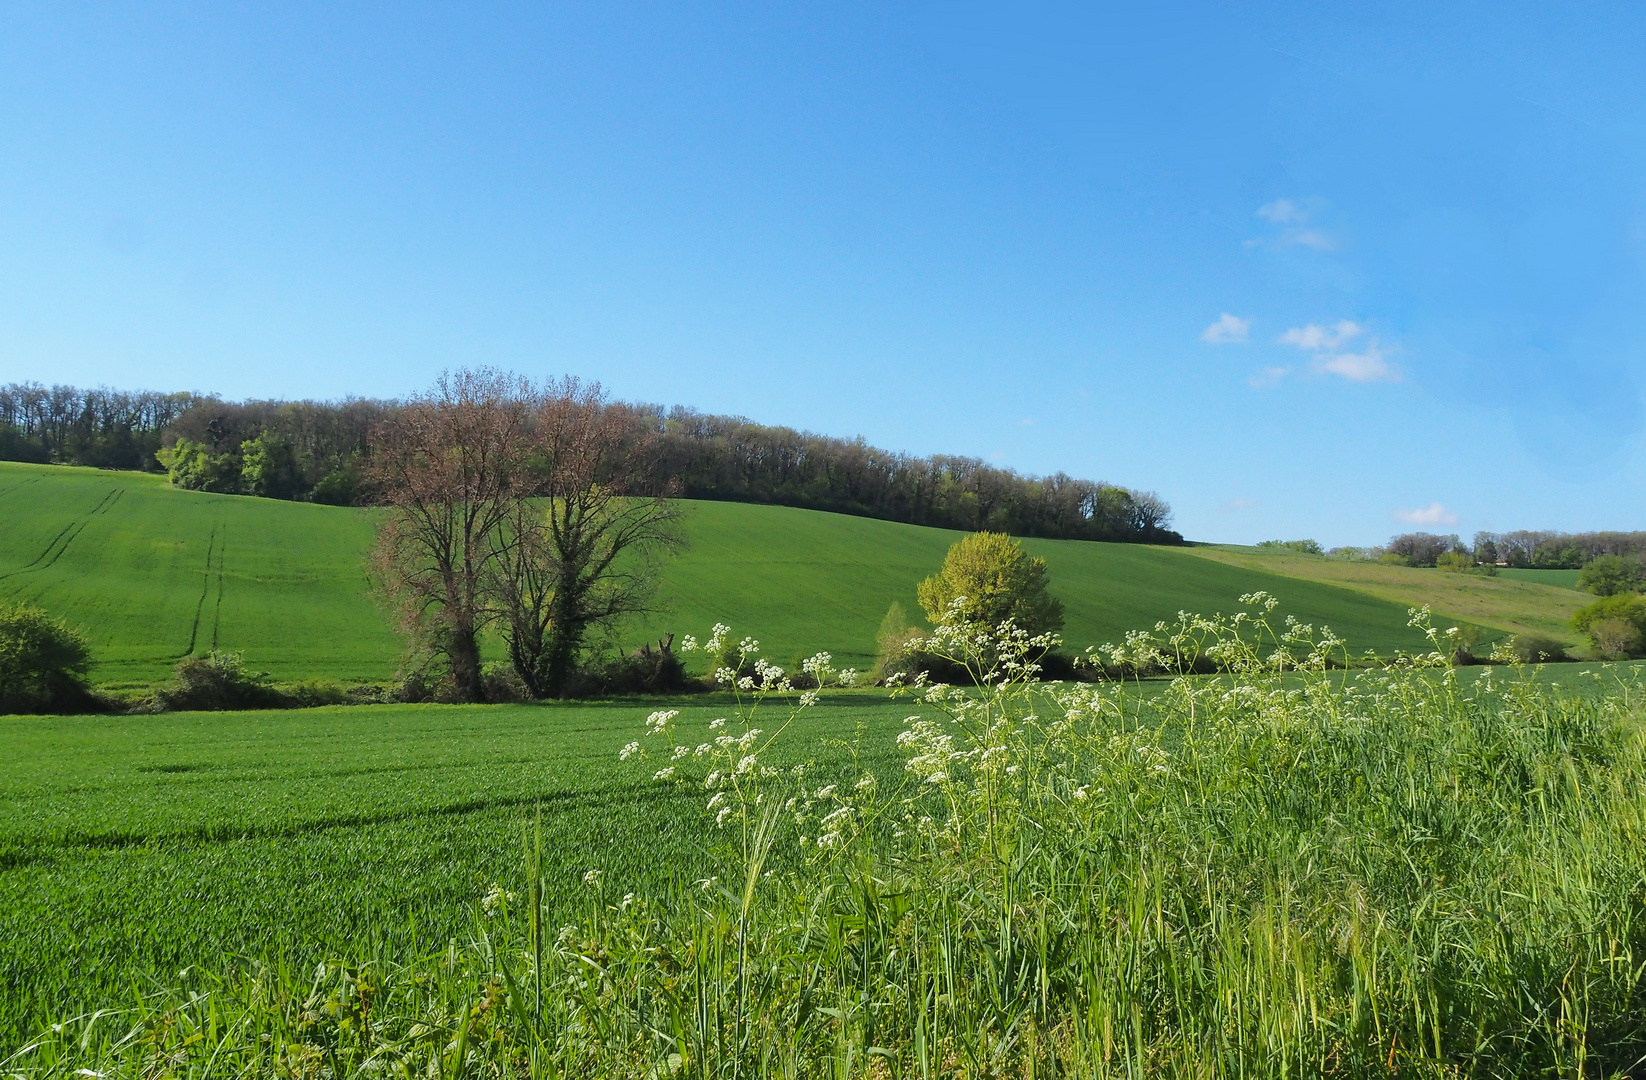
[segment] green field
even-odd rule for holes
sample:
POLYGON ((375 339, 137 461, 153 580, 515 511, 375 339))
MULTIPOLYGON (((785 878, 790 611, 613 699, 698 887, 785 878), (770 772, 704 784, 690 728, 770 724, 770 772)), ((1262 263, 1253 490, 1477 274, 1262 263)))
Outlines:
MULTIPOLYGON (((438 951, 471 929, 474 903, 490 882, 519 880, 521 822, 542 806, 552 900, 573 901, 585 869, 600 868, 614 891, 659 891, 672 880, 694 881, 704 857, 705 815, 697 792, 641 784, 647 770, 618 762, 619 747, 641 733, 651 701, 564 706, 379 706, 258 713, 8 719, 0 774, 0 1048, 79 1008, 126 1003, 151 980, 168 984, 189 965, 220 969, 237 956, 363 956, 380 946, 401 955, 438 951)), ((879 693, 864 692, 832 700, 802 717, 793 752, 825 761, 841 754, 824 740, 849 737, 864 723, 877 756, 890 761, 892 733, 903 714, 879 693)), ((726 704, 707 697, 686 706, 681 729, 698 739, 726 704)))
MULTIPOLYGON (((1401 606, 1431 605, 1438 617, 1471 622, 1488 630, 1487 639, 1516 634, 1546 635, 1573 645, 1580 641, 1570 622, 1572 615, 1593 598, 1575 589, 1576 571, 1505 571, 1497 576, 1451 573, 1432 568, 1417 568, 1325 558, 1320 556, 1234 545, 1197 545, 1184 549, 1198 557, 1230 567, 1282 575, 1296 580, 1335 586, 1401 606)), ((1290 585, 1280 587, 1282 596, 1290 591, 1290 585)))
MULTIPOLYGON (((362 560, 373 529, 369 511, 177 490, 153 475, 0 462, 0 598, 32 601, 85 628, 94 649, 96 682, 115 687, 147 687, 163 681, 180 658, 215 648, 244 652, 248 665, 282 680, 386 681, 395 674, 402 647, 373 596, 362 560)), ((689 548, 665 570, 659 615, 620 632, 628 647, 662 632, 702 633, 717 620, 758 638, 779 664, 825 648, 843 662, 865 667, 873 660, 875 631, 892 601, 918 615, 913 586, 936 568, 958 533, 806 510, 727 503, 689 503, 689 548)), ((1239 594, 1264 589, 1281 597, 1287 610, 1312 623, 1329 623, 1358 650, 1413 649, 1423 643, 1406 625, 1405 603, 1247 566, 1222 566, 1183 549, 1031 539, 1026 546, 1050 564, 1053 592, 1067 604, 1066 641, 1076 652, 1185 611, 1231 610, 1239 594)))
POLYGON ((1573 590, 1579 590, 1578 579, 1583 571, 1568 569, 1533 569, 1499 568, 1499 575, 1514 580, 1532 582, 1538 584, 1573 590))

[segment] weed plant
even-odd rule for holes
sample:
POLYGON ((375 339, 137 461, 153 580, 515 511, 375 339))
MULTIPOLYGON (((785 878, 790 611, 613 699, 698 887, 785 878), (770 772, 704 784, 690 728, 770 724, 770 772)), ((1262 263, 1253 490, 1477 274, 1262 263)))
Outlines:
POLYGON ((867 768, 842 780, 768 763, 794 717, 843 680, 824 654, 805 665, 823 689, 795 695, 749 640, 737 649, 759 674, 724 671, 737 703, 706 743, 678 743, 670 711, 653 713, 623 754, 639 780, 698 791, 717 853, 712 875, 649 895, 611 895, 598 864, 583 873, 583 914, 560 928, 545 922, 541 841, 528 819, 519 877, 478 897, 471 939, 418 961, 251 967, 214 977, 194 973, 137 1009, 70 1017, 11 1057, 3 1070, 27 1075, 562 1076, 706 1077, 1159 1076, 1615 1076, 1635 1070, 1646 1052, 1645 774, 1638 685, 1620 680, 1596 694, 1561 693, 1512 668, 1458 680, 1445 637, 1414 616, 1434 647, 1401 669, 1356 673, 1326 667, 1340 641, 1301 625, 1271 626, 1272 601, 1258 593, 1233 617, 1179 623, 1229 674, 1215 679, 1180 677, 1159 691, 1122 683, 1065 687, 1040 685, 1032 661, 1053 639, 946 621, 921 646, 970 668, 975 687, 906 687, 901 780, 867 768))

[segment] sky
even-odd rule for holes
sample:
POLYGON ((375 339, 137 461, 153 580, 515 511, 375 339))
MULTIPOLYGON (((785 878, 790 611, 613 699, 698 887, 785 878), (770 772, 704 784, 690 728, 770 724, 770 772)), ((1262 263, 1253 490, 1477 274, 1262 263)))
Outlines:
POLYGON ((1646 10, 1622 4, 627 4, 308 4, 8 4, 0 17, 0 380, 213 392, 232 398, 395 397, 420 391, 445 369, 476 365, 597 380, 615 397, 747 416, 918 454, 965 453, 1036 475, 1057 472, 1159 492, 1191 540, 1376 544, 1401 531, 1646 528, 1642 384, 1646 366, 1646 10))

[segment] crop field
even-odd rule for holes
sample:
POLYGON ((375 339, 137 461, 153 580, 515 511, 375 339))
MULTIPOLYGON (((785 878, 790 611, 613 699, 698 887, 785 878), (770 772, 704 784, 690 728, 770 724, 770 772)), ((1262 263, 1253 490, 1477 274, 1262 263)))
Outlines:
MULTIPOLYGON (((728 869, 709 845, 715 834, 701 783, 652 784, 650 763, 620 761, 619 749, 643 734, 651 700, 529 706, 378 706, 294 711, 125 717, 22 717, 7 719, 7 754, 0 779, 0 1047, 16 1047, 54 1022, 102 1009, 140 1008, 141 997, 263 960, 304 988, 318 960, 420 969, 457 949, 467 964, 480 933, 505 934, 484 921, 480 901, 494 883, 520 894, 528 822, 541 820, 546 925, 589 925, 591 896, 583 875, 598 869, 606 898, 699 895, 695 882, 728 869)), ((1174 755, 1204 755, 1201 798, 1230 801, 1252 820, 1220 819, 1236 844, 1255 845, 1279 869, 1295 857, 1295 845, 1365 842, 1363 818, 1394 813, 1364 857, 1389 862, 1367 880, 1388 904, 1398 892, 1421 916, 1435 875, 1463 874, 1475 850, 1505 859, 1474 827, 1500 814, 1496 806, 1452 805, 1451 779, 1426 793, 1420 820, 1448 821, 1439 840, 1391 800, 1333 793, 1332 769, 1270 767, 1226 740, 1257 738, 1262 728, 1206 729, 1196 751, 1168 703, 1164 729, 1130 721, 1095 745, 1151 737, 1174 755), (1288 800, 1242 794, 1249 783, 1327 786, 1314 799, 1344 799, 1348 815, 1283 812, 1288 800)), ((827 698, 800 717, 762 764, 818 763, 807 783, 842 785, 868 773, 892 794, 908 772, 895 738, 906 714, 934 711, 866 689, 827 698)), ((1488 726, 1445 752, 1439 770, 1494 769, 1492 753, 1536 754, 1535 783, 1563 814, 1562 759, 1584 770, 1581 789, 1613 801, 1646 782, 1636 771, 1617 775, 1623 750, 1566 743, 1578 733, 1492 731, 1488 726)), ((1124 837, 1154 828, 1148 784, 1109 750, 1083 767, 1107 769, 1141 800, 1139 825, 1104 817, 1085 827, 1117 830, 1100 850, 1127 866, 1124 837)), ((1559 703, 1630 683, 1632 666, 1554 665, 1536 676, 1559 703)), ((680 703, 677 737, 688 745, 712 737, 711 719, 735 713, 728 699, 704 697, 680 703)), ((1595 868, 1620 852, 1586 823, 1578 833, 1555 817, 1520 836, 1581 836, 1595 868)), ((1332 736, 1302 732, 1264 753, 1345 753, 1332 736)), ((1288 887, 1341 898, 1344 867, 1304 873, 1288 887)), ((1215 850, 1160 825, 1159 852, 1210 860, 1215 850)), ((1460 880, 1441 914, 1449 934, 1472 934, 1460 880)), ((1170 683, 1136 687, 1138 706, 1175 700, 1170 683)), ((1364 769, 1424 762, 1396 745, 1364 769)), ((1119 869, 1109 888, 1171 880, 1119 869)), ((1535 875, 1558 864, 1517 854, 1514 873, 1535 875)), ((1460 677, 1467 693, 1484 677, 1513 681, 1520 677, 1468 668, 1460 677)), ((1167 800, 1174 828, 1191 829, 1189 803, 1167 800)), ((1461 738, 1458 720, 1442 716, 1430 737, 1461 738)), ((464 995, 485 984, 470 973, 447 988, 464 995)), ((1511 786, 1493 792, 1510 806, 1532 797, 1511 786)), ((1216 693, 1205 700, 1219 717, 1236 698, 1216 693)), ((791 866, 793 847, 781 845, 772 867, 791 866)), ((1231 865, 1218 880, 1225 889, 1241 878, 1231 865)), ((1556 890, 1545 896, 1577 905, 1576 895, 1556 890)), ((1533 703, 1530 718, 1549 715, 1551 705, 1533 703)), ((1408 789, 1404 775, 1375 781, 1408 789)), ((1384 934, 1400 936, 1402 913, 1384 934)), ((1422 714, 1422 696, 1402 708, 1422 714)))
POLYGON ((1499 575, 1509 579, 1574 590, 1579 589, 1578 580, 1581 574, 1581 570, 1561 569, 1500 568, 1499 575))
MULTIPOLYGON (((377 947, 401 955, 437 951, 470 931, 475 902, 491 882, 519 879, 522 822, 541 806, 551 906, 570 899, 586 869, 600 868, 616 891, 652 891, 703 876, 705 814, 699 797, 640 783, 640 770, 618 761, 619 748, 639 734, 653 702, 541 706, 377 706, 264 713, 178 714, 132 718, 7 718, 6 755, 0 766, 0 1047, 34 1033, 52 1016, 129 1001, 152 980, 167 985, 187 966, 223 967, 235 957, 368 955, 377 947)), ((888 760, 899 713, 881 694, 863 691, 803 715, 794 752, 823 762, 845 754, 828 740, 852 740, 863 724, 866 744, 888 760)), ((699 737, 725 704, 707 698, 684 705, 682 730, 699 737)))
MULTIPOLYGON (((85 628, 94 650, 96 682, 115 687, 146 687, 162 682, 180 658, 215 648, 244 652, 247 664, 283 680, 387 681, 397 668, 402 647, 374 598, 362 561, 373 531, 368 511, 177 490, 159 476, 0 462, 0 599, 26 599, 85 628)), ((875 634, 891 602, 918 618, 914 584, 935 570, 959 533, 792 508, 694 502, 686 526, 690 547, 664 571, 658 615, 620 632, 627 647, 669 631, 700 634, 718 620, 763 640, 767 654, 784 663, 825 648, 843 662, 866 667, 873 661, 875 634)), ((1024 545, 1050 563, 1052 591, 1066 603, 1065 639, 1075 652, 1184 611, 1227 610, 1239 594, 1267 589, 1307 623, 1328 623, 1358 648, 1388 653, 1422 644, 1406 626, 1406 607, 1418 594, 1394 600, 1252 567, 1221 565, 1184 549, 1032 539, 1024 545)), ((1471 614, 1435 604, 1454 619, 1471 614)))

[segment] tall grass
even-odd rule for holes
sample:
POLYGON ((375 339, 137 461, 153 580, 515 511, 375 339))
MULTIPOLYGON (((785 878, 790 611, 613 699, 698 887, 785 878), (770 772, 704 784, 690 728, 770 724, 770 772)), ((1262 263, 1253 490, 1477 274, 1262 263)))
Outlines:
MULTIPOLYGON (((946 625, 924 644, 973 667, 981 688, 913 687, 901 774, 819 775, 760 763, 802 700, 770 666, 742 679, 743 703, 715 742, 662 751, 635 774, 705 789, 705 824, 719 850, 719 875, 645 896, 610 896, 592 865, 582 918, 559 929, 541 925, 539 851, 527 826, 520 882, 496 888, 478 905, 472 939, 409 965, 380 960, 190 976, 137 1009, 68 1019, 5 1063, 24 1075, 365 1075, 981 1077, 1599 1076, 1628 1074, 1646 1054, 1646 772, 1639 686, 1619 681, 1586 694, 1555 691, 1511 669, 1462 682, 1436 651, 1405 670, 1352 674, 1323 668, 1335 638, 1270 626, 1262 596, 1235 619, 1184 623, 1229 673, 1165 686, 1037 687, 1032 659, 1048 644, 1011 631, 946 625)), ((669 714, 650 717, 647 742, 673 743, 669 714)), ((807 672, 832 682, 826 657, 807 672)))

